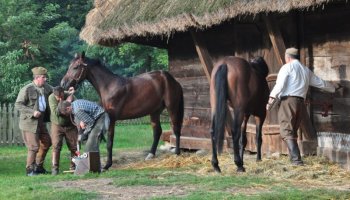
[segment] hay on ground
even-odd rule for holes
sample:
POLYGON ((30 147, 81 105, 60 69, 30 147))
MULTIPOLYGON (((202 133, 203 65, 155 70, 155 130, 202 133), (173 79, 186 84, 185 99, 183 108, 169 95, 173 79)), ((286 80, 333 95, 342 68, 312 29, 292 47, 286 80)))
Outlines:
MULTIPOLYGON (((342 168, 338 164, 331 162, 325 158, 315 156, 305 157, 303 158, 305 165, 303 166, 295 166, 291 165, 287 156, 274 157, 270 158, 263 157, 262 162, 256 162, 256 155, 245 155, 244 161, 244 165, 246 169, 246 173, 240 173, 236 172, 236 167, 233 161, 231 154, 226 153, 218 157, 220 166, 222 171, 222 175, 226 176, 248 175, 265 177, 280 180, 290 181, 298 185, 310 185, 310 187, 316 187, 323 186, 329 188, 337 188, 350 189, 350 172, 342 168)), ((194 153, 187 153, 186 152, 178 156, 168 153, 158 155, 155 159, 147 161, 142 160, 145 157, 138 159, 130 158, 131 162, 127 162, 128 159, 124 157, 123 160, 116 160, 117 166, 113 167, 119 170, 122 169, 178 169, 180 168, 191 173, 201 176, 216 175, 211 165, 211 155, 210 153, 204 156, 201 156, 194 153)))

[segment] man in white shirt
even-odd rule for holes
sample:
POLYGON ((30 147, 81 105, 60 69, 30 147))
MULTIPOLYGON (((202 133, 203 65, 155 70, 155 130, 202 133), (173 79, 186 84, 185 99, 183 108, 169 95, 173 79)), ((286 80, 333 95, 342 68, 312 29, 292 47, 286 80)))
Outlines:
MULTIPOLYGON (((280 99, 280 106, 278 112, 278 118, 280 126, 280 133, 282 138, 287 144, 291 161, 295 165, 303 165, 297 141, 297 131, 300 125, 301 119, 303 118, 301 110, 306 109, 306 107, 304 102, 309 86, 317 87, 325 91, 334 93, 336 89, 332 84, 323 80, 315 75, 309 68, 302 65, 298 59, 299 57, 298 49, 294 48, 287 48, 285 55, 286 64, 281 67, 277 77, 276 84, 270 94, 270 98, 266 107, 269 111, 277 99, 280 99)), ((341 87, 338 84, 337 89, 341 87)))

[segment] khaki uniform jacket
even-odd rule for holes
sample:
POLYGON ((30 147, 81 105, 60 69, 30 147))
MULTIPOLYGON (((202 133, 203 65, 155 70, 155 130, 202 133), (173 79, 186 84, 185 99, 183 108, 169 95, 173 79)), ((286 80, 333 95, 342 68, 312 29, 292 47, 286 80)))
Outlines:
MULTIPOLYGON (((59 102, 55 97, 56 96, 52 93, 49 97, 50 115, 51 115, 50 118, 51 123, 53 123, 60 126, 74 126, 72 122, 71 121, 70 117, 65 116, 61 116, 58 110, 58 106, 59 102)), ((65 99, 66 99, 68 95, 66 93, 65 95, 65 99)), ((75 99, 75 97, 72 98, 75 99)))
MULTIPOLYGON (((20 113, 20 118, 19 127, 22 131, 26 131, 34 133, 36 133, 38 124, 38 119, 34 117, 33 118, 34 111, 39 111, 39 110, 38 106, 39 104, 38 100, 40 95, 39 91, 37 91, 35 84, 32 82, 23 87, 20 91, 18 95, 15 103, 15 107, 20 113)), ((44 115, 44 122, 46 122, 50 121, 50 109, 48 103, 48 97, 52 92, 52 86, 46 83, 45 83, 43 87, 44 87, 44 93, 46 104, 46 109, 44 115)))

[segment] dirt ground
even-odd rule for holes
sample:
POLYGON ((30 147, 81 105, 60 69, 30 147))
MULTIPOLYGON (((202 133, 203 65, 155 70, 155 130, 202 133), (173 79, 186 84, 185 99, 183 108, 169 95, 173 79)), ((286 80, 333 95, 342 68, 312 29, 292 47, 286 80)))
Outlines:
MULTIPOLYGON (((245 154, 245 166, 247 170, 246 174, 255 176, 259 175, 268 177, 272 176, 278 180, 287 180, 296 187, 305 188, 306 184, 309 188, 320 188, 340 190, 350 190, 350 172, 346 171, 335 164, 330 163, 323 158, 313 156, 304 158, 306 166, 298 167, 287 165, 288 161, 288 157, 279 155, 267 158, 263 157, 263 162, 255 163, 255 154, 245 154)), ((96 178, 92 179, 88 179, 69 181, 63 181, 55 183, 55 187, 68 188, 76 188, 80 190, 92 191, 100 195, 99 199, 103 200, 118 199, 148 199, 153 197, 168 196, 184 196, 196 190, 196 186, 121 186, 113 185, 113 180, 110 178, 96 178)), ((213 171, 210 165, 210 152, 205 151, 195 152, 183 152, 180 157, 174 156, 170 151, 158 151, 157 157, 150 161, 143 161, 148 152, 140 150, 117 152, 117 156, 113 159, 113 165, 110 170, 115 170, 129 168, 137 169, 150 168, 172 168, 183 167, 195 164, 203 165, 203 167, 191 172, 196 174, 205 176, 216 175, 213 171)), ((228 154, 219 157, 219 160, 223 175, 237 175, 236 168, 232 160, 231 156, 228 154)), ((263 188, 230 188, 227 192, 234 194, 253 194, 266 191, 269 189, 263 188)), ((104 158, 101 162, 104 163, 104 158)))

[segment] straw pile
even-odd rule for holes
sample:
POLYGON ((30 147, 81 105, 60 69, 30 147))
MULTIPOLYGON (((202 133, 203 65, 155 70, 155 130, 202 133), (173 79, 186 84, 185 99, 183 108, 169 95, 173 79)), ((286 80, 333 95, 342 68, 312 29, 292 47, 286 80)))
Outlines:
MULTIPOLYGON (((350 189, 350 172, 342 168, 337 164, 331 162, 324 158, 313 156, 303 158, 305 165, 303 166, 294 166, 290 165, 289 158, 285 156, 266 158, 265 156, 261 162, 255 162, 256 155, 251 155, 245 154, 244 162, 245 162, 246 173, 236 173, 236 167, 230 154, 227 153, 219 156, 219 164, 222 171, 222 175, 234 176, 241 175, 248 175, 264 177, 271 177, 277 180, 287 180, 297 185, 308 185, 308 187, 316 187, 323 186, 329 188, 334 188, 348 190, 350 189)), ((129 163, 126 158, 115 161, 117 164, 116 169, 175 169, 180 168, 186 171, 200 176, 217 175, 212 168, 211 163, 211 153, 201 156, 194 153, 186 152, 178 156, 168 153, 163 153, 152 160, 148 161, 144 161, 140 158, 136 159, 131 158, 129 163)))

